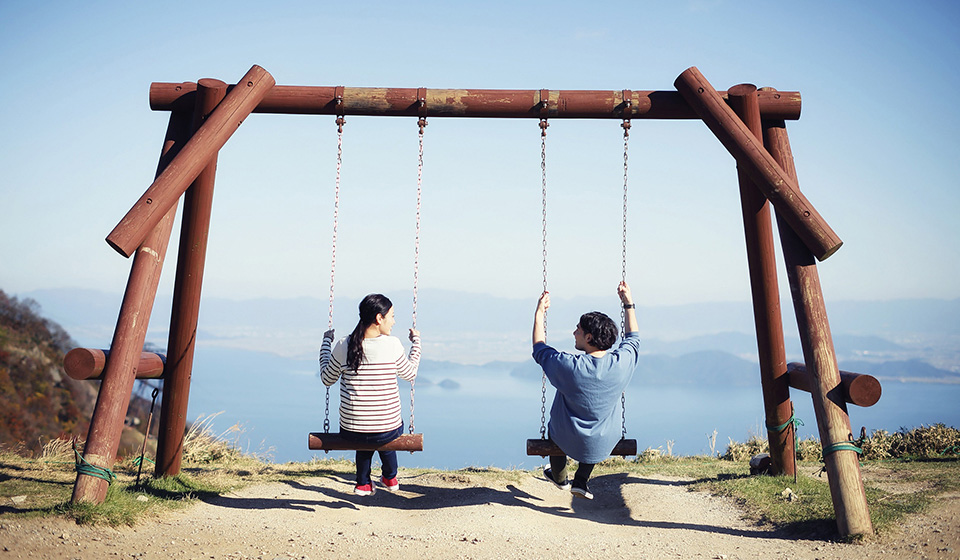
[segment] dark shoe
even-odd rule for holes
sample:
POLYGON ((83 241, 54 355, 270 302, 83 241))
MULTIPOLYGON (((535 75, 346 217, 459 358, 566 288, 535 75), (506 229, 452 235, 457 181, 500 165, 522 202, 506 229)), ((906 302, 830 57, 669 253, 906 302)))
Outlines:
POLYGON ((544 476, 558 488, 562 490, 570 490, 571 486, 568 480, 564 480, 563 483, 557 482, 553 476, 551 467, 546 467, 543 471, 544 476))
POLYGON ((586 483, 580 483, 575 480, 573 484, 570 489, 573 495, 587 499, 593 499, 594 495, 590 492, 586 483))

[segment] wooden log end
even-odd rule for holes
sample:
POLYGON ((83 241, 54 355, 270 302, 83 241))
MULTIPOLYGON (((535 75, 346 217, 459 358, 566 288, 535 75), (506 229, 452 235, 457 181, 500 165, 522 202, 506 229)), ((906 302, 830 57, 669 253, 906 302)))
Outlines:
POLYGON ((105 353, 101 350, 86 348, 75 348, 66 353, 64 358, 63 365, 65 371, 72 379, 83 380, 94 378, 100 375, 105 367, 106 359, 105 353))
POLYGON ((128 249, 120 238, 120 236, 117 230, 120 228, 120 224, 107 236, 106 241, 109 246, 126 258, 130 258, 136 249, 136 247, 128 249))
POLYGON ((837 242, 831 246, 824 248, 826 249, 816 256, 819 261, 824 261, 838 251, 843 244, 843 242, 837 239, 837 242))
POLYGON ((848 392, 852 403, 862 407, 867 407, 875 405, 880 399, 882 392, 882 388, 878 379, 870 375, 860 375, 848 380, 844 380, 848 392))

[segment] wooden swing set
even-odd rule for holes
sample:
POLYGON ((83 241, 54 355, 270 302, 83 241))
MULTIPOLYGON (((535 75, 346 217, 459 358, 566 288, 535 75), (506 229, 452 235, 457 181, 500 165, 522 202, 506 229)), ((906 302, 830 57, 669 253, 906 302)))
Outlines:
MULTIPOLYGON (((761 380, 773 473, 795 474, 795 422, 789 387, 811 393, 840 535, 871 534, 872 529, 846 404, 871 405, 880 397, 880 386, 873 377, 839 371, 816 264, 832 255, 843 243, 800 190, 784 121, 800 118, 801 94, 742 84, 718 93, 695 66, 685 70, 674 83, 676 91, 480 90, 282 86, 264 69, 254 65, 234 86, 212 78, 183 83, 153 83, 150 89, 151 109, 171 112, 155 180, 106 238, 109 245, 126 257, 134 256, 110 350, 74 349, 65 357, 65 370, 73 377, 103 380, 82 456, 78 453, 78 471, 72 501, 101 503, 106 494, 134 381, 139 377, 164 377, 163 397, 155 476, 171 476, 180 473, 183 441, 214 182, 218 152, 250 112, 336 115, 339 135, 346 115, 419 117, 421 143, 418 200, 425 119, 429 117, 539 118, 544 138, 548 119, 619 119, 625 123, 625 191, 626 187, 626 133, 631 119, 701 119, 736 159, 757 334, 761 380), (142 349, 180 196, 184 204, 166 360, 142 349), (774 211, 803 348, 804 364, 786 364, 770 207, 774 211)), ((357 448, 329 433, 327 420, 324 434, 311 434, 310 449, 357 448)), ((557 452, 542 432, 540 440, 528 440, 528 454, 547 455, 557 452)), ((411 432, 395 445, 402 450, 422 450, 422 434, 415 434, 411 432)), ((612 454, 636 454, 636 441, 624 438, 612 454)), ((414 326, 416 321, 416 269, 414 291, 414 326)), ((544 246, 544 280, 546 284, 546 255, 544 246)), ((331 324, 333 284, 331 277, 331 324)))

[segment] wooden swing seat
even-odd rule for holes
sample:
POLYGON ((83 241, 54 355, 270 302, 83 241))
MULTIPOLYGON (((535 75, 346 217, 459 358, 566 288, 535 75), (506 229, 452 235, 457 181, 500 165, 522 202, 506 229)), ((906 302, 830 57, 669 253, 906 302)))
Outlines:
POLYGON ((346 438, 339 433, 328 433, 317 432, 308 434, 308 448, 312 450, 322 450, 326 451, 339 450, 399 451, 423 451, 423 434, 419 433, 409 434, 404 434, 386 444, 379 446, 368 444, 359 443, 351 439, 346 438))
MULTIPOLYGON (((550 439, 535 438, 526 440, 526 454, 529 456, 558 456, 567 455, 550 439)), ((624 457, 637 455, 637 440, 633 439, 620 439, 610 454, 612 456, 619 456, 624 457)))

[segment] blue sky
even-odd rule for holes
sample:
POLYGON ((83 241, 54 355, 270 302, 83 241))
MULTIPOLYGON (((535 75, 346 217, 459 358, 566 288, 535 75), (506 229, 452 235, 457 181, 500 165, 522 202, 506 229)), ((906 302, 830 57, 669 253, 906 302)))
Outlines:
MULTIPOLYGON (((819 268, 827 299, 957 298, 960 294, 960 139, 960 112, 952 95, 960 85, 960 6, 952 2, 729 2, 720 0, 664 3, 504 2, 463 3, 325 2, 5 2, 0 5, 0 57, 5 61, 0 118, 6 133, 0 156, 0 289, 16 294, 42 288, 80 287, 120 293, 131 265, 103 240, 151 183, 168 115, 148 109, 149 83, 218 78, 233 84, 255 63, 271 72, 278 84, 500 89, 672 89, 676 76, 696 65, 718 90, 744 82, 803 93, 802 119, 788 124, 802 190, 846 244, 819 268)), ((325 296, 329 288, 336 130, 330 116, 251 115, 221 152, 203 294, 234 298, 325 296)), ((540 141, 536 120, 432 119, 426 131, 420 286, 530 299, 540 291, 540 141)), ((734 162, 701 121, 635 121, 631 133, 628 277, 640 302, 647 304, 748 300, 749 289, 734 162)), ((416 119, 352 117, 345 126, 337 294, 350 296, 409 289, 412 277, 417 137, 416 119)), ((547 139, 549 288, 561 297, 611 295, 620 276, 622 140, 618 121, 554 121, 547 139)), ((170 293, 176 253, 176 232, 160 290, 170 293)))

